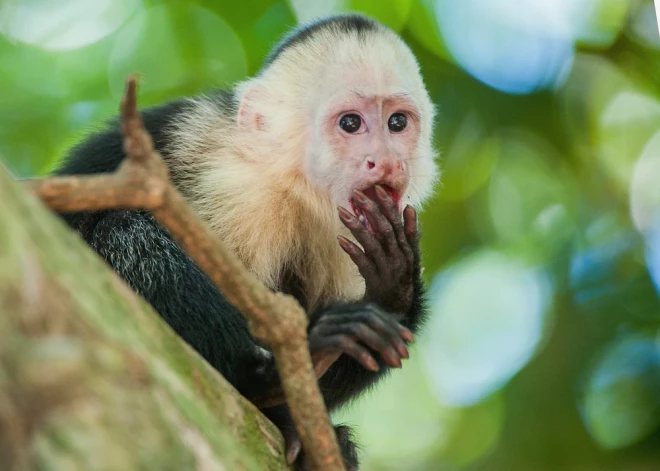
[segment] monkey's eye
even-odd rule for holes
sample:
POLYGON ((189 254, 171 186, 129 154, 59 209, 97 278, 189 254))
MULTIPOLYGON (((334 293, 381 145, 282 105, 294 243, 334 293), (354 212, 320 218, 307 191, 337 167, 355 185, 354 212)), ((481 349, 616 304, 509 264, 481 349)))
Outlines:
POLYGON ((361 125, 361 118, 356 114, 347 114, 341 118, 339 122, 339 126, 346 132, 351 134, 356 132, 360 129, 361 125))
POLYGON ((388 127, 391 132, 397 133, 402 131, 406 128, 407 124, 407 120, 406 116, 402 113, 393 113, 389 118, 388 123, 388 127))

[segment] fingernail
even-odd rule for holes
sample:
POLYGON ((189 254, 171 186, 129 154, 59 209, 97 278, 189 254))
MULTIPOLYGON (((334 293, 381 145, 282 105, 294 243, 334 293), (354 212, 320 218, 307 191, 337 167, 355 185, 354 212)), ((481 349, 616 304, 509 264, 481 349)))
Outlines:
POLYGON ((414 207, 410 205, 408 205, 407 208, 409 208, 410 213, 411 212, 416 224, 417 224, 417 213, 414 207))
POLYGON ((397 349, 399 353, 399 354, 402 358, 407 359, 409 358, 409 353, 407 348, 404 344, 398 343, 397 344, 397 349))
POLYGON ((352 220, 354 218, 352 214, 349 211, 342 207, 338 207, 338 211, 341 218, 348 221, 352 220))
POLYGON ((389 196, 387 192, 379 185, 376 185, 375 188, 376 193, 378 197, 382 200, 386 200, 389 196))
POLYGON ((373 371, 378 371, 379 369, 379 367, 376 361, 372 358, 368 358, 366 361, 368 368, 373 371))
POLYGON ((339 235, 340 236, 337 236, 338 241, 341 246, 346 249, 350 249, 351 247, 349 241, 345 238, 343 236, 339 235))
POLYGON ((402 363, 401 360, 394 350, 393 349, 388 352, 388 356, 390 357, 390 361, 395 367, 400 368, 402 367, 402 363))
POLYGON ((402 328, 401 331, 401 335, 404 340, 408 340, 406 341, 413 342, 414 340, 414 336, 412 332, 405 328, 402 328))
POLYGON ((368 199, 365 194, 358 190, 354 190, 354 195, 357 200, 362 203, 367 203, 368 201, 368 199))

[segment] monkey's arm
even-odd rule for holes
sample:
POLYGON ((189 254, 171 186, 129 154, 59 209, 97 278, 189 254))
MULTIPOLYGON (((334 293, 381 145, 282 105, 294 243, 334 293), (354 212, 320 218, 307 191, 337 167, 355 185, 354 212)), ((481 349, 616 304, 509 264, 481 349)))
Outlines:
MULTIPOLYGON (((340 244, 356 264, 366 283, 365 303, 354 305, 351 315, 356 319, 364 318, 372 310, 378 311, 383 318, 389 318, 400 326, 406 327, 408 334, 402 335, 403 340, 409 341, 413 339, 409 331, 416 332, 426 317, 425 294, 421 276, 416 213, 412 207, 405 208, 402 219, 393 200, 377 186, 378 202, 374 202, 360 192, 355 191, 355 200, 374 229, 373 233, 352 214, 342 208, 339 216, 365 250, 345 238, 339 237, 340 244)), ((330 410, 342 404, 375 382, 388 370, 385 366, 400 366, 385 361, 389 356, 382 355, 376 358, 379 364, 378 370, 368 369, 347 355, 341 355, 321 378, 319 382, 327 404, 330 410)))

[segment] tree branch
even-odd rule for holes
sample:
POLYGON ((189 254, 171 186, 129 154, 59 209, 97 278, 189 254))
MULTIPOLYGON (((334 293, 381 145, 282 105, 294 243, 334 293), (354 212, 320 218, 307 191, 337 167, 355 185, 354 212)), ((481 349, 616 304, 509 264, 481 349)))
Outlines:
MULTIPOLYGON (((307 342, 307 315, 294 298, 280 293, 273 293, 245 268, 238 258, 219 241, 207 226, 201 221, 169 180, 167 168, 161 157, 154 149, 151 137, 145 129, 136 105, 136 79, 132 76, 128 78, 126 91, 121 108, 121 119, 126 157, 114 174, 74 177, 56 177, 29 181, 25 183, 28 189, 54 211, 63 212, 91 211, 105 209, 130 209, 151 211, 198 266, 214 283, 221 292, 248 320, 252 334, 272 349, 281 379, 284 392, 304 448, 312 459, 316 469, 331 470, 344 469, 335 437, 313 369, 307 342)), ((271 403, 280 398, 270 398, 271 403)))

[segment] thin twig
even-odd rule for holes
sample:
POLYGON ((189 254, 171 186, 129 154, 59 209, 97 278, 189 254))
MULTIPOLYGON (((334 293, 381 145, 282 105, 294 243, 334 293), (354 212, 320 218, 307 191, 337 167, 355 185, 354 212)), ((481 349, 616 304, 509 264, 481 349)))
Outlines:
MULTIPOLYGON (((53 210, 60 212, 90 211, 119 208, 151 211, 198 266, 213 282, 230 303, 247 318, 253 335, 272 349, 281 380, 284 393, 304 448, 318 470, 344 470, 336 440, 323 399, 319 390, 308 347, 306 329, 308 320, 304 311, 294 298, 280 293, 273 293, 245 268, 238 258, 217 239, 206 224, 201 221, 169 180, 167 168, 160 155, 154 150, 152 138, 145 129, 136 105, 136 78, 130 76, 121 108, 121 119, 126 157, 115 173, 92 176, 46 178, 25 182, 27 188, 53 210)), ((276 402, 278 398, 270 398, 270 402, 276 402)))

